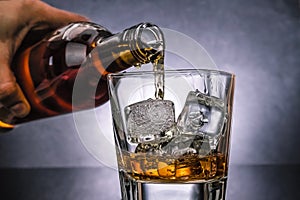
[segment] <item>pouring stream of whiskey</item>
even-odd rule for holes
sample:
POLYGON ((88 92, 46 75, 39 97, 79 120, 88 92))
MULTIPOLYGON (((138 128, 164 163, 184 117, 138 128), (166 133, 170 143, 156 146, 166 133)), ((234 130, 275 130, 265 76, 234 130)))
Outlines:
POLYGON ((164 57, 162 54, 162 56, 155 60, 153 63, 154 78, 155 90, 155 99, 163 100, 164 98, 164 57))

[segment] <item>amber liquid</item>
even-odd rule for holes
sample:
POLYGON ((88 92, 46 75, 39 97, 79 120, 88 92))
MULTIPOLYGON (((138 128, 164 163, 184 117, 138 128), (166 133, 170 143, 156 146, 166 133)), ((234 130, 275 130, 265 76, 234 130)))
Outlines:
POLYGON ((162 53, 157 59, 153 61, 153 68, 154 74, 155 94, 155 99, 158 99, 163 100, 164 98, 164 56, 163 51, 162 53))
POLYGON ((186 183, 191 182, 191 183, 202 182, 209 180, 215 180, 227 176, 227 165, 226 160, 224 155, 220 153, 214 155, 202 156, 195 154, 188 154, 179 156, 165 155, 152 155, 148 153, 136 153, 122 152, 122 157, 119 161, 119 168, 127 174, 130 178, 139 182, 148 182, 169 183, 182 182, 186 183))

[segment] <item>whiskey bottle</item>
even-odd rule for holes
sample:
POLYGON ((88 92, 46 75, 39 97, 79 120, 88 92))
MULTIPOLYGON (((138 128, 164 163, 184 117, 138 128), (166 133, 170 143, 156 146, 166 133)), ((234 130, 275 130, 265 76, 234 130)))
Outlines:
POLYGON ((164 41, 163 34, 160 28, 150 23, 141 23, 116 34, 113 34, 105 28, 99 25, 89 22, 76 22, 55 31, 34 45, 27 48, 18 53, 13 62, 13 68, 16 78, 31 106, 31 111, 29 115, 22 119, 16 119, 16 123, 24 122, 42 118, 95 107, 100 105, 108 101, 108 94, 106 76, 109 73, 113 73, 122 71, 134 66, 139 66, 146 63, 153 62, 163 55, 164 47, 164 41), (80 95, 73 96, 75 92, 80 95))

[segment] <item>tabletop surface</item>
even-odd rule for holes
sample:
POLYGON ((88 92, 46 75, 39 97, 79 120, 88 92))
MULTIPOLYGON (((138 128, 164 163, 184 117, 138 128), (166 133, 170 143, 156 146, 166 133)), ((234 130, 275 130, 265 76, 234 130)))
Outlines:
MULTIPOLYGON (((120 199, 120 192, 117 171, 106 167, 88 167, 84 168, 37 168, 33 169, 27 168, 20 168, 0 169, 0 199, 19 200, 62 200, 115 200, 120 199)), ((300 166, 295 165, 273 166, 269 165, 261 166, 252 166, 234 165, 230 167, 228 183, 227 198, 229 200, 281 200, 300 199, 300 191, 298 188, 297 180, 300 176, 299 170, 300 166)))

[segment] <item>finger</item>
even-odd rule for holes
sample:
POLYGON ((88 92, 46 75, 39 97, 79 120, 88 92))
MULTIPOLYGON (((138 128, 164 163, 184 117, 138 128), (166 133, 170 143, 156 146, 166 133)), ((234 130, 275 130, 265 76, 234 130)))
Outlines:
POLYGON ((26 116, 29 112, 30 108, 29 104, 19 86, 16 81, 15 77, 10 69, 9 62, 11 54, 11 48, 8 43, 1 43, 0 41, 0 48, 2 51, 0 55, 0 101, 1 105, 8 109, 14 116, 18 117, 22 117, 26 116))
POLYGON ((39 23, 44 24, 51 28, 55 28, 63 26, 71 22, 83 21, 87 21, 89 20, 85 17, 78 14, 59 9, 51 6, 41 1, 35 1, 34 5, 31 5, 31 9, 33 9, 32 16, 33 14, 32 19, 35 20, 35 23, 39 23))
MULTIPOLYGON (((43 30, 51 31, 64 26, 72 22, 84 21, 88 21, 87 18, 78 14, 59 9, 53 7, 41 1, 37 0, 24 0, 22 6, 20 6, 18 10, 20 14, 16 18, 12 29, 18 27, 16 31, 10 36, 13 41, 13 53, 18 49, 26 35, 31 31, 43 30)), ((0 12, 1 14, 1 7, 0 12)), ((1 17, 0 20, 1 23, 1 17)))
POLYGON ((0 83, 0 101, 3 106, 15 116, 18 117, 24 117, 29 114, 30 110, 30 106, 23 93, 19 86, 16 82, 6 82, 4 83, 0 83))
POLYGON ((9 15, 2 17, 0 16, 1 29, 0 30, 0 41, 1 39, 1 35, 5 35, 5 37, 13 41, 12 44, 12 53, 14 54, 17 49, 18 49, 27 33, 32 30, 54 30, 61 27, 66 25, 72 22, 83 21, 87 21, 87 18, 78 14, 70 12, 55 8, 41 1, 37 0, 25 0, 21 1, 0 1, 0 13, 3 12, 17 13, 19 15, 9 15), (6 33, 1 34, 1 31, 5 31, 6 33), (5 25, 3 28, 3 24, 5 25))
MULTIPOLYGON (((2 123, 12 123, 14 118, 14 116, 9 110, 4 107, 0 106, 0 125, 2 121, 2 123)), ((1 124, 0 126, 1 128, 1 124)))

